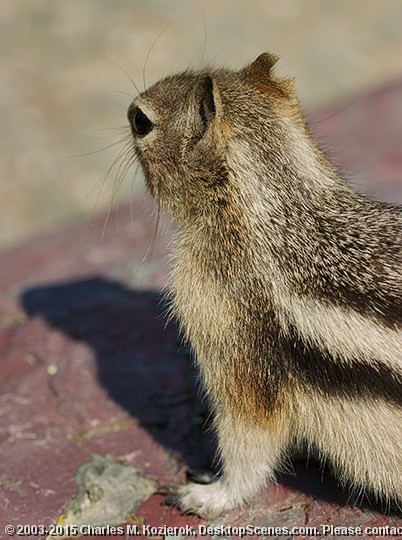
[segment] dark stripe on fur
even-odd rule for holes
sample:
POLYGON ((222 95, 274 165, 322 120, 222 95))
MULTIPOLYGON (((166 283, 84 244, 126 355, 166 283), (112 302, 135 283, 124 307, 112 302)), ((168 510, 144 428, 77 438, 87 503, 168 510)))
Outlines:
POLYGON ((297 177, 295 172, 290 171, 291 185, 284 182, 281 188, 286 192, 292 191, 292 195, 283 198, 281 212, 277 217, 279 224, 276 237, 278 245, 272 255, 276 257, 282 272, 290 276, 289 286, 293 295, 310 297, 325 304, 353 310, 387 327, 395 329, 402 326, 402 284, 400 276, 402 269, 401 231, 402 223, 402 209, 382 203, 369 201, 348 189, 339 189, 335 192, 315 194, 308 192, 305 179, 297 177))
POLYGON ((313 344, 309 343, 304 343, 294 330, 291 337, 281 339, 281 347, 290 374, 302 385, 319 391, 323 396, 383 400, 402 407, 402 376, 383 363, 369 360, 365 363, 358 361, 346 361, 333 356, 327 351, 323 351, 313 344))

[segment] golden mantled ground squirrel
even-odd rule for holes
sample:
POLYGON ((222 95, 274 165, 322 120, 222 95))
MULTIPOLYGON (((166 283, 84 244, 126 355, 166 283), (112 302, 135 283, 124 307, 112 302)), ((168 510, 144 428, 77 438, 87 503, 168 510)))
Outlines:
POLYGON ((295 97, 293 80, 277 78, 271 71, 278 58, 266 52, 237 73, 226 69, 190 71, 167 77, 139 95, 129 107, 128 116, 132 129, 134 151, 143 168, 148 187, 156 202, 173 218, 176 228, 170 289, 171 310, 195 352, 205 389, 213 408, 222 472, 217 482, 206 485, 191 483, 177 489, 176 500, 180 510, 212 518, 249 500, 270 480, 292 444, 305 440, 318 448, 321 457, 330 463, 341 480, 384 501, 402 502, 402 407, 401 214, 398 208, 368 200, 348 187, 311 138, 295 97))

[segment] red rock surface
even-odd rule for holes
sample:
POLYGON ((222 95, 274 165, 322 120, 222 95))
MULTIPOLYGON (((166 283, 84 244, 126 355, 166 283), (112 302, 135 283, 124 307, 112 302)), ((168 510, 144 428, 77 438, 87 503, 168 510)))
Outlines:
MULTIPOLYGON (((111 454, 114 458, 136 466, 161 485, 184 481, 185 468, 210 464, 213 446, 212 436, 204 432, 208 410, 199 398, 195 370, 173 324, 165 325, 163 301, 160 292, 167 275, 166 253, 169 229, 160 229, 151 255, 142 262, 153 242, 154 223, 143 212, 149 201, 137 199, 134 203, 133 219, 129 208, 123 208, 113 216, 114 226, 109 225, 102 239, 104 217, 100 216, 91 223, 82 222, 0 254, 0 486, 0 536, 6 524, 45 525, 55 523, 66 503, 77 491, 72 477, 79 465, 90 460, 90 453, 111 454)), ((314 116, 312 122, 328 146, 338 149, 338 160, 344 168, 367 174, 366 190, 395 201, 400 198, 402 179, 402 83, 314 116)), ((374 507, 350 505, 347 494, 339 490, 329 476, 314 468, 295 464, 296 474, 281 474, 277 485, 270 485, 253 505, 225 517, 221 522, 238 526, 248 524, 279 527, 308 526, 402 526, 402 521, 395 515, 382 516, 374 507)), ((151 525, 199 525, 203 521, 162 505, 163 497, 157 493, 139 507, 137 516, 151 525)), ((288 534, 281 538, 302 538, 288 534)), ((324 538, 336 538, 329 532, 324 538)), ((317 538, 324 537, 320 528, 317 538)))

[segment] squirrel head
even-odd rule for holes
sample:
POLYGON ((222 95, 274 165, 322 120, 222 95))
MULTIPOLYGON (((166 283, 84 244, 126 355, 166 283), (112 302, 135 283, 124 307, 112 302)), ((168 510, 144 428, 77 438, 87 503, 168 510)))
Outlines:
POLYGON ((213 212, 228 203, 229 196, 241 188, 236 183, 228 156, 233 150, 232 143, 236 141, 257 150, 257 154, 248 159, 263 159, 260 152, 275 155, 284 151, 280 146, 283 136, 282 120, 284 116, 300 118, 292 80, 276 78, 272 72, 278 57, 264 52, 252 63, 239 71, 222 69, 214 70, 188 71, 168 77, 158 82, 137 97, 129 107, 128 116, 133 135, 135 152, 142 166, 148 188, 157 201, 178 221, 197 215, 213 212))

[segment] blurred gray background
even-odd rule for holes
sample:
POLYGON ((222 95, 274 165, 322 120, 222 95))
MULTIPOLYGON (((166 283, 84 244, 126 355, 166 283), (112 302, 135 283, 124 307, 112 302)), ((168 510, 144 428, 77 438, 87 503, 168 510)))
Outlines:
MULTIPOLYGON (((110 205, 116 173, 110 173, 102 189, 99 183, 122 146, 118 144, 104 151, 97 151, 119 141, 125 133, 118 128, 126 125, 126 109, 135 90, 126 76, 113 62, 129 73, 139 88, 143 89, 143 69, 147 54, 146 81, 148 85, 166 74, 207 63, 239 67, 252 60, 262 51, 269 50, 282 56, 277 72, 296 76, 298 94, 306 112, 315 111, 323 107, 370 91, 402 78, 402 0, 100 0, 0 0, 0 247, 12 246, 69 221, 107 209, 110 205)), ((127 200, 142 188, 141 178, 129 171, 114 201, 127 200)))

